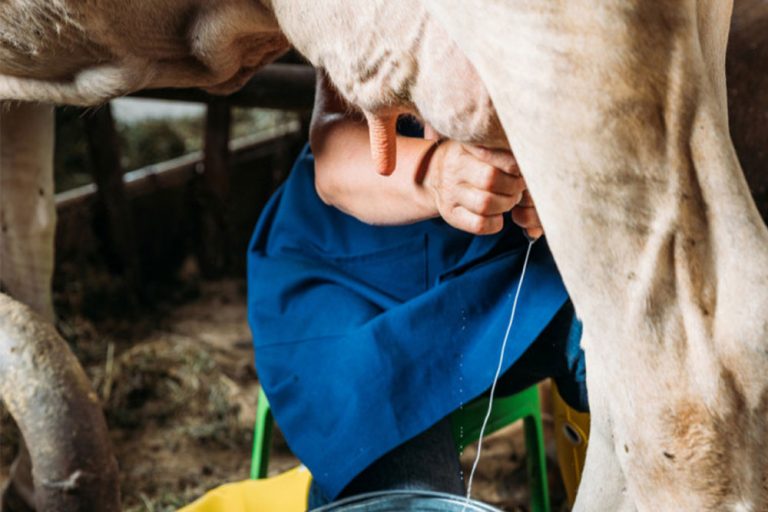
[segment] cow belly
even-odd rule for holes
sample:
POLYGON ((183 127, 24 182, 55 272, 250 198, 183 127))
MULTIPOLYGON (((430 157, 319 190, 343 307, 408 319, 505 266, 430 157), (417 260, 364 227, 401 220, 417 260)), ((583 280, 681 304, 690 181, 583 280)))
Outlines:
POLYGON ((202 2, 198 0, 145 0, 134 2, 107 0, 84 2, 77 0, 46 1, 30 0, 22 2, 0 2, 0 98, 84 105, 91 105, 144 88, 159 87, 204 87, 220 93, 232 92, 244 84, 257 68, 269 62, 288 49, 288 43, 280 32, 272 15, 260 3, 247 0, 223 0, 215 2, 202 2))

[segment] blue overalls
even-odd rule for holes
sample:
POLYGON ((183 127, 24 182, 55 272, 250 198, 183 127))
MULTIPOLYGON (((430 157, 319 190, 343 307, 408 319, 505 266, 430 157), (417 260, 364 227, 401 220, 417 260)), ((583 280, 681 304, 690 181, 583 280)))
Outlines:
MULTIPOLYGON (((491 386, 528 242, 518 227, 508 220, 501 234, 478 237, 459 231, 438 219, 403 226, 373 227, 322 203, 314 188, 314 159, 307 146, 299 156, 287 180, 267 204, 253 236, 248 254, 248 296, 249 320, 254 338, 256 368, 276 419, 292 452, 307 466, 326 497, 334 498, 352 478, 383 454, 425 430, 491 386)), ((544 239, 534 244, 504 360, 505 372, 524 353, 569 299, 544 239)), ((578 346, 579 331, 573 329, 560 346, 545 348, 569 353, 560 357, 578 386, 583 387, 583 363, 578 346)), ((513 383, 512 388, 521 389, 535 382, 540 376, 513 383)))

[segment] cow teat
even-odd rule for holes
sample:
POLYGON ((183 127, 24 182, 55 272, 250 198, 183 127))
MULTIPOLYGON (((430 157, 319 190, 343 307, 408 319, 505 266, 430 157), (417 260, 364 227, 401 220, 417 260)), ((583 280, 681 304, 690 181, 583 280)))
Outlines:
POLYGON ((395 170, 396 164, 396 129, 397 115, 393 113, 379 114, 375 114, 366 112, 365 115, 368 126, 370 141, 371 155, 376 167, 378 173, 384 175, 390 175, 395 170))

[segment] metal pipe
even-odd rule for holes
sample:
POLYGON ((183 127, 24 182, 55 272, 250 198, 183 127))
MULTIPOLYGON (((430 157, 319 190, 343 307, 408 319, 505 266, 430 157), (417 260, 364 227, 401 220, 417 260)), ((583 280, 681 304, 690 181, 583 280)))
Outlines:
POLYGON ((27 307, 0 293, 0 396, 21 430, 31 455, 37 512, 116 512, 120 510, 117 462, 113 454, 106 424, 99 401, 83 370, 65 342, 49 324, 27 307))

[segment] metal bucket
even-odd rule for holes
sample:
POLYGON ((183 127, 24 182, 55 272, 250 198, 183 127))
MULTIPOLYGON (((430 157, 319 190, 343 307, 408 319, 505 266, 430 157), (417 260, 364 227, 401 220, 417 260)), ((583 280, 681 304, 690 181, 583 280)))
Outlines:
POLYGON ((364 494, 345 499, 313 510, 312 512, 401 512, 405 511, 434 512, 502 512, 498 509, 486 504, 459 496, 429 491, 395 490, 364 494))

